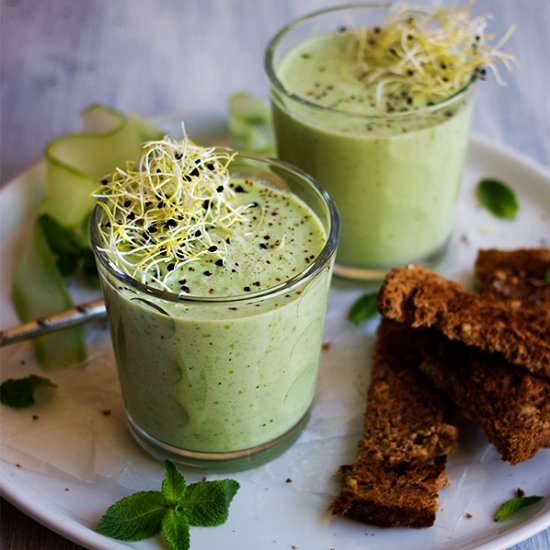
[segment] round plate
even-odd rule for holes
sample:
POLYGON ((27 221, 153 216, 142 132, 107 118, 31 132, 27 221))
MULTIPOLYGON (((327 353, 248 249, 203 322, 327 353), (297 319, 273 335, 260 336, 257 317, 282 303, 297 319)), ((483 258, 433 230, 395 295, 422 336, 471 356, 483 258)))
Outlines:
MULTIPOLYGON (((346 312, 362 290, 336 284, 331 291, 325 334, 330 349, 323 351, 317 394, 310 424, 295 445, 277 460, 253 470, 232 475, 242 486, 233 502, 228 522, 217 528, 191 528, 192 549, 222 548, 226 550, 257 549, 321 548, 389 550, 405 546, 408 550, 487 548, 506 548, 550 526, 550 450, 542 450, 534 459, 513 467, 503 462, 478 428, 469 425, 462 433, 460 451, 449 459, 448 471, 451 482, 440 494, 441 508, 434 527, 427 529, 381 529, 330 516, 326 511, 339 486, 333 474, 341 464, 352 462, 360 433, 377 319, 357 328, 346 322, 346 312), (530 494, 547 496, 546 500, 507 522, 497 524, 491 519, 498 506, 513 495, 518 487, 530 494)), ((101 323, 88 328, 89 358, 83 366, 47 373, 58 384, 57 397, 44 405, 17 411, 2 407, 2 445, 0 449, 0 486, 4 496, 30 516, 73 541, 90 548, 129 548, 128 544, 108 539, 93 531, 104 510, 117 499, 139 490, 158 490, 163 468, 137 448, 126 429, 107 328, 101 323)), ((470 143, 455 231, 449 254, 438 271, 468 285, 477 249, 484 247, 513 248, 523 246, 540 246, 550 234, 550 174, 517 153, 476 138, 470 143), (514 221, 499 221, 480 208, 474 194, 477 181, 489 175, 510 183, 518 195, 521 210, 514 221)), ((9 298, 9 285, 26 235, 44 192, 44 168, 42 163, 21 174, 0 191, 0 327, 18 323, 9 298)), ((37 372, 29 343, 1 349, 2 379, 37 372)), ((220 129, 220 117, 188 119, 187 126, 190 136, 212 140, 212 127, 220 129)), ((165 548, 159 539, 151 539, 138 544, 143 549, 165 548)), ((76 301, 90 298, 90 293, 75 286, 72 290, 76 301)), ((197 472, 185 471, 189 483, 199 479, 197 472)))

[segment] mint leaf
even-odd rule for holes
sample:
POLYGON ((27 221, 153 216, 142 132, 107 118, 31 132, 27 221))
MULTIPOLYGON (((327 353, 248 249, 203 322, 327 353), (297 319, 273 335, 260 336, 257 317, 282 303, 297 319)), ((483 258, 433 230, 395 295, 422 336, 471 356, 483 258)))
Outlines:
POLYGON ((166 499, 171 503, 175 503, 183 497, 186 489, 186 484, 184 476, 179 472, 172 461, 166 460, 164 464, 164 471, 165 473, 162 485, 162 492, 166 499))
POLYGON ((500 521, 507 520, 518 512, 542 500, 544 498, 540 496, 530 496, 516 497, 512 498, 501 505, 495 514, 494 521, 500 521))
POLYGON ((190 543, 189 520, 179 506, 175 509, 169 509, 164 516, 162 520, 162 534, 173 550, 188 550, 190 543))
POLYGON ((480 202, 483 206, 498 218, 507 219, 514 219, 519 209, 519 206, 514 191, 504 183, 494 179, 483 179, 478 184, 477 191, 480 202))
POLYGON ((184 510, 188 518, 191 525, 202 526, 214 526, 223 524, 228 518, 229 505, 240 486, 236 481, 228 479, 219 481, 199 482, 188 486, 184 496, 180 503, 184 510))
POLYGON ((36 402, 44 401, 51 397, 57 385, 53 383, 50 379, 35 375, 31 375, 27 377, 18 379, 9 379, 3 382, 0 386, 0 402, 5 405, 14 408, 23 408, 31 406, 36 402))
POLYGON ((377 303, 378 299, 377 294, 370 293, 372 294, 365 294, 353 304, 348 314, 348 320, 357 325, 373 317, 377 312, 377 303))
POLYGON ((102 534, 116 539, 128 541, 136 541, 148 538, 160 532, 163 517, 168 510, 169 504, 163 494, 157 491, 147 491, 133 494, 117 502, 106 510, 97 527, 97 531, 102 534))

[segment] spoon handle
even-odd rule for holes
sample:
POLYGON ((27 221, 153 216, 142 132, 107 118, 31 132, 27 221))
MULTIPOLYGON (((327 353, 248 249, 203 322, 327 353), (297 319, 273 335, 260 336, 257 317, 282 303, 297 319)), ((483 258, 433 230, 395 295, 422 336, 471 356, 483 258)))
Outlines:
POLYGON ((31 321, 22 325, 0 330, 0 347, 4 346, 38 336, 48 334, 60 330, 85 323, 92 320, 102 319, 106 317, 106 308, 103 300, 99 299, 94 301, 79 305, 73 308, 31 321))

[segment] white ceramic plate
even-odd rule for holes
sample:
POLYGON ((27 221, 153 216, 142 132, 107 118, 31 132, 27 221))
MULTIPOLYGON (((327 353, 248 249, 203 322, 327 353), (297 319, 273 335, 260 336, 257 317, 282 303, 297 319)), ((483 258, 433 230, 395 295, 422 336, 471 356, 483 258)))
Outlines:
MULTIPOLYGON (((340 464, 352 461, 360 430, 376 320, 358 329, 345 321, 346 311, 362 290, 338 286, 331 291, 325 339, 331 342, 331 350, 323 352, 317 395, 310 424, 297 443, 279 459, 254 470, 230 475, 242 484, 226 524, 215 528, 192 528, 191 537, 193 550, 220 548, 227 550, 261 549, 334 549, 338 550, 406 548, 410 550, 486 548, 506 548, 550 526, 550 450, 541 451, 534 459, 514 467, 502 462, 494 449, 473 425, 464 429, 460 451, 448 461, 451 484, 440 493, 441 507, 435 526, 429 529, 380 529, 327 515, 326 509, 339 487, 332 475, 340 464), (544 502, 504 524, 491 520, 496 508, 520 487, 528 494, 546 495, 544 502)), ((160 488, 162 468, 134 445, 126 431, 107 330, 98 325, 89 328, 90 357, 85 365, 48 374, 59 385, 56 399, 33 410, 15 411, 2 407, 2 445, 0 449, 0 487, 4 496, 30 516, 69 539, 90 548, 127 548, 133 546, 102 537, 93 530, 104 509, 116 500, 135 491, 160 488), (110 409, 109 417, 101 412, 110 409)), ((524 157, 479 139, 471 140, 451 254, 440 268, 441 273, 468 284, 477 247, 540 246, 550 235, 550 174, 524 157), (476 182, 485 175, 500 178, 515 188, 521 207, 516 221, 498 221, 478 206, 474 191, 476 182)), ((0 327, 17 323, 9 298, 9 283, 20 252, 22 240, 45 190, 42 164, 25 171, 0 191, 0 327)), ((37 372, 28 343, 1 349, 2 379, 37 372)), ((204 135, 205 128, 219 125, 219 120, 199 118, 186 126, 191 136, 204 135)), ((153 539, 135 545, 143 549, 164 548, 162 541, 153 539)), ((185 473, 190 483, 203 475, 190 471, 185 473)), ((83 300, 86 294, 75 287, 75 300, 83 300)))

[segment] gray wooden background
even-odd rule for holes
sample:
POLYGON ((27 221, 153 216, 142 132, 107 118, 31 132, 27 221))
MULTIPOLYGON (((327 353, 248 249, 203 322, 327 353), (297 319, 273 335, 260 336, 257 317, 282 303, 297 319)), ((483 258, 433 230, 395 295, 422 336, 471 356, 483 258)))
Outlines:
MULTIPOLYGON (((266 98, 267 82, 262 69, 264 47, 273 33, 294 17, 325 6, 339 4, 338 0, 1 0, 0 19, 0 182, 4 183, 28 165, 38 160, 46 143, 59 133, 79 129, 79 111, 89 103, 102 102, 126 111, 144 114, 224 112, 226 99, 233 91, 246 90, 266 98)), ((517 56, 519 66, 504 88, 493 81, 482 83, 478 90, 474 131, 516 149, 545 166, 550 166, 550 0, 478 0, 474 11, 495 13, 494 32, 499 35, 513 22, 519 27, 506 48, 517 56)), ((75 545, 60 538, 3 502, 0 547, 17 550, 76 549, 75 545)), ((550 546, 549 530, 517 546, 516 550, 548 550, 550 546)))

